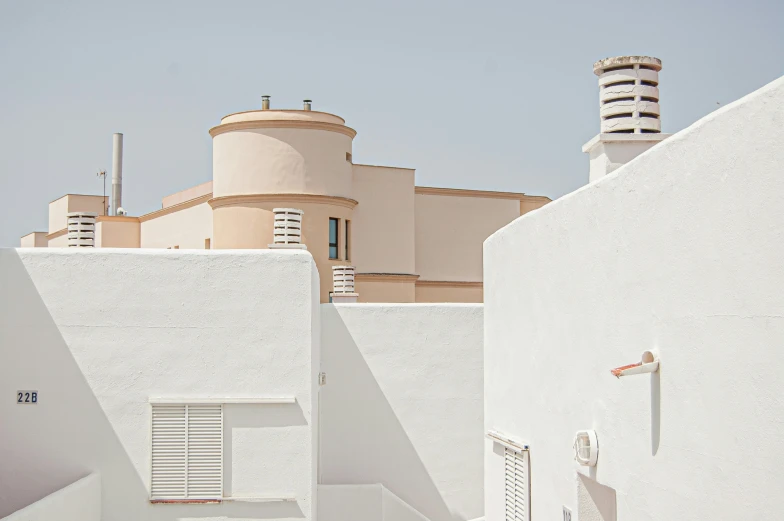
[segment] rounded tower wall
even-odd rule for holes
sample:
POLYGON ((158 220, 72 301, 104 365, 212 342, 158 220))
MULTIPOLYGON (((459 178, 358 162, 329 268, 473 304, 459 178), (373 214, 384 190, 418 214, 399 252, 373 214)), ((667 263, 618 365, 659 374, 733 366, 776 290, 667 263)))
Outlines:
POLYGON ((283 111, 264 110, 245 112, 226 116, 221 123, 209 131, 213 137, 213 197, 238 195, 290 193, 323 195, 350 198, 352 194, 352 168, 350 160, 355 131, 344 125, 342 118, 330 114, 307 111, 283 111))
POLYGON ((213 192, 215 197, 248 194, 300 193, 348 197, 352 196, 352 167, 346 156, 351 153, 352 138, 347 135, 331 131, 299 128, 249 128, 229 131, 215 136, 213 140, 213 192))

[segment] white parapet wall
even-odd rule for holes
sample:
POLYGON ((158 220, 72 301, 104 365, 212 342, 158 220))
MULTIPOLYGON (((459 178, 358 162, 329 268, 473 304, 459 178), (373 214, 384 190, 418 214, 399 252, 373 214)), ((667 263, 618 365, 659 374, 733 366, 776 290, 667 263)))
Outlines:
POLYGON ((101 481, 99 473, 93 473, 51 494, 4 518, 3 521, 101 521, 101 481))
POLYGON ((318 521, 427 521, 429 520, 403 501, 381 484, 372 484, 368 485, 318 485, 318 521))
MULTIPOLYGON (((530 445, 531 519, 560 519, 565 506, 579 521, 766 519, 781 512, 784 423, 784 380, 784 316, 784 213, 780 208, 784 189, 784 77, 706 117, 598 181, 513 222, 485 241, 485 427, 530 445), (598 442, 597 466, 584 468, 574 461, 572 446, 574 435, 579 430, 595 430, 598 442), (615 378, 610 369, 639 362, 645 350, 658 350, 659 371, 615 378)), ((485 441, 486 521, 505 520, 503 448, 489 439, 485 441)))
POLYGON ((0 518, 66 486, 91 471, 100 471, 102 480, 102 515, 105 520, 246 519, 315 518, 317 452, 319 344, 318 275, 310 253, 296 250, 146 250, 71 248, 0 250, 0 285, 4 288, 0 302, 0 383, 2 430, 0 452, 0 518), (151 407, 157 402, 222 405, 222 500, 209 504, 151 504, 151 407), (11 400, 24 390, 21 404, 11 400))
POLYGON ((380 483, 405 503, 432 521, 460 521, 481 516, 483 512, 482 462, 483 441, 482 366, 482 304, 323 304, 322 309, 322 369, 326 374, 326 384, 321 389, 321 483, 325 485, 364 484, 380 483))

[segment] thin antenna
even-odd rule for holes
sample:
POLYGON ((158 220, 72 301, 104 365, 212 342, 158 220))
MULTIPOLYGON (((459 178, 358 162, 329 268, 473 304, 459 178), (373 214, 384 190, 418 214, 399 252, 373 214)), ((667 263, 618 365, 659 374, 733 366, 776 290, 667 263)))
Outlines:
POLYGON ((104 211, 103 215, 106 216, 108 212, 106 194, 106 172, 105 170, 101 170, 95 175, 98 177, 102 177, 103 179, 103 201, 104 211))

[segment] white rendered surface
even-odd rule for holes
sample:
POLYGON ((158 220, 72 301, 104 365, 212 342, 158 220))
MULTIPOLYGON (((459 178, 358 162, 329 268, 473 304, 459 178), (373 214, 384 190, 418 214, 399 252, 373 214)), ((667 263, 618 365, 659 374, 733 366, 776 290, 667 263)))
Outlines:
POLYGON ((102 472, 102 520, 246 519, 313 518, 317 455, 317 401, 313 396, 319 364, 318 277, 310 254, 299 251, 216 251, 73 249, 0 250, 0 275, 4 289, 0 317, 0 392, 9 399, 0 401, 0 416, 4 417, 0 455, 0 516, 23 507, 93 471, 102 472), (295 397, 297 402, 276 404, 231 403, 224 406, 224 495, 233 498, 293 498, 297 501, 227 502, 216 505, 152 505, 148 502, 150 466, 150 398, 295 397), (11 400, 17 389, 36 389, 40 396, 37 405, 18 405, 11 400))
POLYGON ((3 521, 101 521, 101 481, 99 473, 94 473, 80 479, 75 482, 4 518, 3 521))
POLYGON ((319 521, 427 521, 427 518, 422 515, 391 492, 381 484, 370 484, 368 485, 319 485, 318 490, 319 505, 318 510, 319 521))
POLYGON ((616 134, 600 133, 583 146, 583 152, 589 153, 589 182, 594 182, 611 173, 625 164, 670 136, 671 134, 658 133, 654 134, 616 134))
POLYGON ((364 304, 334 305, 324 304, 322 308, 322 369, 327 375, 327 384, 321 388, 321 484, 382 484, 402 500, 432 521, 446 521, 472 519, 482 515, 482 306, 477 304, 364 304))
MULTIPOLYGON (((564 505, 583 521, 767 519, 781 511, 784 417, 783 293, 784 219, 779 202, 784 189, 781 167, 784 162, 784 79, 780 79, 706 117, 604 178, 521 218, 493 235, 485 244, 485 421, 487 429, 497 429, 531 444, 532 519, 559 519, 564 505), (599 442, 598 466, 579 475, 571 450, 574 432, 595 428, 599 442), (659 372, 615 379, 608 370, 640 361, 641 351, 658 348, 661 362, 659 372)), ((486 519, 503 520, 502 462, 487 439, 485 464, 486 519)))

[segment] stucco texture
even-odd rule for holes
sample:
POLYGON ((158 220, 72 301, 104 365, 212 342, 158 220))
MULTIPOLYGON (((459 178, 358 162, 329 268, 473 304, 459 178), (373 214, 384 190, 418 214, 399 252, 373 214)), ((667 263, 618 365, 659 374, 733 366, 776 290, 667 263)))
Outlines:
POLYGON ((482 460, 482 306, 474 304, 357 304, 335 305, 322 305, 322 368, 327 374, 327 384, 321 388, 321 483, 325 485, 380 484, 430 521, 462 521, 478 517, 483 513, 482 460))
POLYGON ((0 317, 0 389, 9 399, 0 401, 0 415, 4 418, 0 448, 0 516, 17 510, 95 470, 102 474, 102 520, 249 519, 313 518, 315 507, 318 401, 314 398, 319 361, 318 277, 310 254, 297 251, 220 251, 73 249, 0 250, 0 275, 4 289, 0 317), (150 399, 157 397, 176 399, 294 397, 296 403, 279 405, 226 405, 224 411, 223 496, 293 497, 296 501, 236 502, 208 505, 154 505, 149 503, 150 457, 150 399), (37 405, 18 405, 10 399, 17 389, 36 389, 39 397, 37 405))
MULTIPOLYGON (((780 211, 784 158, 784 78, 719 110, 644 153, 605 178, 521 218, 494 234, 485 244, 485 425, 530 444, 532 519, 558 519, 564 504, 582 520, 764 520, 781 512, 784 418, 783 392, 784 286, 784 214, 780 211), (572 442, 576 430, 596 429, 600 449, 595 469, 580 468, 573 459, 572 442), (643 350, 659 349, 661 364, 659 373, 615 378, 609 369, 640 361, 643 350)), ((486 520, 503 520, 503 460, 487 440, 486 445, 486 520)))
POLYGON ((99 473, 93 473, 81 479, 4 518, 3 521, 101 521, 101 481, 99 473))

